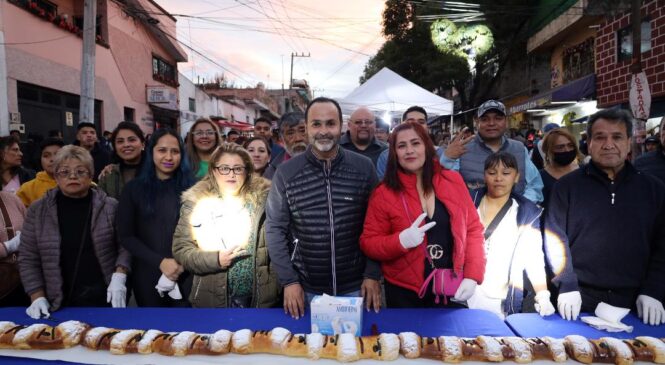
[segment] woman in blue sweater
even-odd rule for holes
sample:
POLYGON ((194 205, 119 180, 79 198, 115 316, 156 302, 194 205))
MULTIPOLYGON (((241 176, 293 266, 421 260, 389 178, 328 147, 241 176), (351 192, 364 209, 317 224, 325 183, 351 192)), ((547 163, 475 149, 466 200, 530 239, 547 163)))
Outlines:
POLYGON ((183 271, 182 266, 172 258, 172 240, 174 231, 179 218, 180 194, 194 184, 194 178, 186 157, 183 142, 175 132, 169 129, 159 129, 151 137, 140 175, 125 186, 120 199, 117 217, 117 230, 120 242, 133 256, 130 280, 138 306, 155 307, 188 306, 187 298, 191 285, 191 277, 183 271))

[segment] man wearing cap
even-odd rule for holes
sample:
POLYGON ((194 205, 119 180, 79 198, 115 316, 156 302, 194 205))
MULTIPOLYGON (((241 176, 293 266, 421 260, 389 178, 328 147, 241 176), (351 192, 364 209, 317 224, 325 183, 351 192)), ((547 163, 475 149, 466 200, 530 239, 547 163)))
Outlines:
POLYGON ((651 175, 657 178, 665 184, 665 117, 663 117, 660 124, 658 146, 656 150, 649 152, 635 160, 635 166, 638 170, 651 175))
POLYGON ((374 114, 366 107, 360 107, 351 114, 347 124, 348 128, 347 132, 343 134, 340 141, 340 145, 346 149, 363 155, 371 159, 375 166, 381 153, 388 148, 386 143, 378 141, 375 137, 376 121, 374 114))
POLYGON ((270 148, 271 156, 271 163, 275 158, 275 157, 283 152, 284 148, 278 144, 273 142, 272 135, 272 125, 271 121, 264 117, 260 117, 255 120, 254 129, 254 136, 261 137, 267 141, 270 148))
POLYGON ((308 141, 304 114, 299 112, 290 112, 283 115, 278 122, 278 127, 281 139, 284 143, 284 147, 281 152, 275 153, 273 151, 271 160, 263 176, 268 179, 272 178, 278 166, 293 157, 302 153, 307 149, 308 141))
POLYGON ((376 124, 375 137, 376 139, 387 144, 388 143, 389 131, 389 123, 383 120, 384 119, 377 118, 376 120, 376 124))
POLYGON ((94 173, 92 177, 94 182, 98 182, 98 175, 110 162, 110 156, 108 151, 100 145, 98 141, 97 132, 94 124, 89 122, 80 122, 77 127, 76 141, 72 144, 81 146, 90 152, 94 162, 94 173))
POLYGON ((526 147, 522 143, 506 138, 505 133, 507 129, 506 112, 504 104, 495 100, 488 100, 479 106, 475 120, 479 134, 466 139, 463 133, 459 133, 448 146, 440 160, 441 164, 446 168, 459 171, 470 190, 484 186, 484 163, 487 157, 496 152, 501 151, 513 154, 518 162, 519 180, 514 188, 517 193, 536 203, 541 202, 543 198, 542 191, 543 183, 538 170, 531 161, 526 147))

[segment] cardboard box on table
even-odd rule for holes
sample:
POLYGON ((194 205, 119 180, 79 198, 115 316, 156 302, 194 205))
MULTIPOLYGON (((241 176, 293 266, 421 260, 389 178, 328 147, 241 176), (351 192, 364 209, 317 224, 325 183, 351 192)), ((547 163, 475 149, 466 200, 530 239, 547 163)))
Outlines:
POLYGON ((311 316, 311 331, 329 335, 333 335, 343 333, 351 333, 361 337, 363 313, 363 297, 335 297, 324 294, 315 296, 310 304, 311 316))

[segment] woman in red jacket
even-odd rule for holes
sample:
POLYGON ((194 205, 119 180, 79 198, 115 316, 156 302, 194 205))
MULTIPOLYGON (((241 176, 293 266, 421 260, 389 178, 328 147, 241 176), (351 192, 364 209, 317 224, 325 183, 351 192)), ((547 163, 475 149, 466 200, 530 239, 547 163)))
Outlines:
POLYGON ((371 196, 360 241, 361 248, 368 257, 380 261, 386 281, 385 290, 388 307, 435 307, 448 305, 447 296, 454 296, 453 301, 464 302, 472 295, 477 284, 482 283, 485 266, 483 228, 466 186, 458 173, 442 168, 437 161, 435 149, 424 127, 410 122, 396 127, 389 139, 389 159, 384 179, 371 196))

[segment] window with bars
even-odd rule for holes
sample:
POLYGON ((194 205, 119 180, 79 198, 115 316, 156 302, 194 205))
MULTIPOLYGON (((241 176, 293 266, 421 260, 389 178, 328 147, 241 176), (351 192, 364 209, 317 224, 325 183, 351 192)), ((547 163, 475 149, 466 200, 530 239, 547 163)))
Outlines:
POLYGON ((175 66, 160 58, 155 56, 153 56, 152 66, 153 70, 153 79, 169 85, 177 86, 176 71, 175 66))

